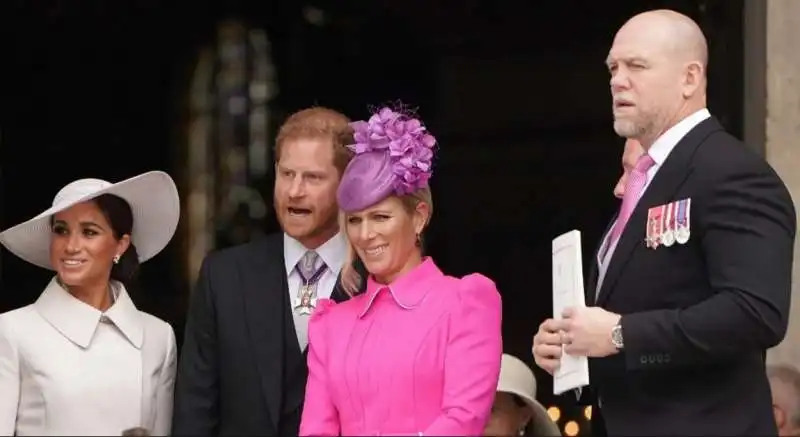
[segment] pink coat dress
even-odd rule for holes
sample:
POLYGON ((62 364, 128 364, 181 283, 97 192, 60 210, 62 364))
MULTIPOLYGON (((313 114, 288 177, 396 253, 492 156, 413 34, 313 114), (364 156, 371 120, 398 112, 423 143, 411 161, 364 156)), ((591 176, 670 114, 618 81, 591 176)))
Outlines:
POLYGON ((366 292, 344 303, 321 302, 309 323, 308 379, 305 403, 300 426, 300 436, 407 435, 481 435, 490 414, 498 381, 502 354, 501 319, 502 310, 500 296, 493 282, 481 274, 472 274, 460 279, 444 275, 430 258, 387 287, 368 279, 366 292))

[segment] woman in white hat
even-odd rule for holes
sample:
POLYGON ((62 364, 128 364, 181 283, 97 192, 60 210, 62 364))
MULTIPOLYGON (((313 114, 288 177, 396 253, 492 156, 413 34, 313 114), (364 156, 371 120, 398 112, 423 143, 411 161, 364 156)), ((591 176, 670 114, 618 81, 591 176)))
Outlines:
POLYGON ((155 435, 168 435, 170 430, 176 357, 175 335, 170 325, 155 317, 137 310, 127 292, 125 283, 132 279, 140 263, 152 258, 166 246, 176 230, 180 213, 179 198, 174 182, 164 172, 150 172, 115 184, 95 179, 83 179, 71 183, 59 191, 50 208, 32 219, 0 233, 0 243, 25 261, 53 271, 55 275, 35 303, 0 315, 0 435, 119 435, 125 429, 143 427, 155 435))
POLYGON ((484 431, 484 436, 528 436, 532 437, 547 436, 561 436, 559 429, 550 418, 545 409, 535 398, 537 388, 535 376, 529 367, 523 362, 517 358, 508 354, 503 354, 497 391, 490 419, 484 431))

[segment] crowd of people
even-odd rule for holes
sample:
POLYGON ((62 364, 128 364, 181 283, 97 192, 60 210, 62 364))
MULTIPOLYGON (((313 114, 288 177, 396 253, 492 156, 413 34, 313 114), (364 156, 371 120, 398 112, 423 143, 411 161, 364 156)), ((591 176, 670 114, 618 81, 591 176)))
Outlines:
MULTIPOLYGON (((35 303, 0 315, 0 435, 422 435, 560 436, 560 432, 538 401, 535 375, 522 359, 503 353, 501 296, 493 280, 476 272, 459 278, 442 271, 425 251, 424 234, 433 216, 432 174, 438 141, 419 118, 396 108, 382 107, 367 120, 354 121, 334 109, 312 107, 290 115, 276 137, 274 207, 283 232, 210 253, 203 262, 192 294, 180 357, 171 325, 137 309, 127 290, 141 264, 157 255, 172 239, 180 219, 180 197, 171 177, 157 170, 115 183, 94 179, 79 179, 61 189, 45 212, 0 233, 0 243, 19 258, 55 273, 35 303)), ((766 369, 765 352, 783 339, 788 322, 796 216, 791 197, 773 168, 723 129, 706 107, 707 47, 702 31, 690 18, 665 9, 635 15, 617 32, 607 58, 616 132, 626 139, 622 175, 613 192, 622 201, 593 257, 593 268, 587 276, 587 306, 568 309, 541 323, 531 348, 536 365, 555 375, 565 354, 590 358, 591 385, 575 392, 577 402, 593 405, 593 435, 773 435, 798 431, 798 380, 789 368, 766 369)))

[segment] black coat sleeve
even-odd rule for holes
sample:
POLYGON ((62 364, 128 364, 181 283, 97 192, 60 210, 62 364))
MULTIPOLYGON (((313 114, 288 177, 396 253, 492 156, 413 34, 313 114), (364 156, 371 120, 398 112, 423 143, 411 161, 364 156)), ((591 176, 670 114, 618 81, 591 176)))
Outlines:
POLYGON ((184 436, 211 436, 217 434, 219 419, 219 379, 217 338, 215 309, 210 277, 211 264, 208 257, 203 262, 189 308, 185 330, 185 335, 180 358, 177 376, 173 417, 173 435, 184 436))

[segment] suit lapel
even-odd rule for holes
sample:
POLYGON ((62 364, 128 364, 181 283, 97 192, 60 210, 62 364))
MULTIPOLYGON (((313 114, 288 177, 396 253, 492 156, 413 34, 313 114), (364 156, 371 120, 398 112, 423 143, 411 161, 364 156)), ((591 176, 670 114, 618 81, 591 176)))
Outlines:
POLYGON ((601 306, 607 301, 613 290, 615 284, 634 251, 645 247, 644 242, 648 209, 653 206, 668 203, 691 172, 691 161, 698 146, 712 133, 724 129, 714 117, 710 117, 696 126, 685 136, 679 141, 660 168, 637 204, 619 240, 617 247, 612 255, 598 296, 596 305, 601 306))
POLYGON ((331 294, 331 298, 334 302, 339 303, 343 302, 349 299, 349 297, 347 293, 344 289, 341 282, 342 276, 342 272, 341 270, 338 276, 334 287, 331 294))
POLYGON ((599 242, 593 254, 590 264, 589 276, 588 277, 587 286, 584 291, 585 293, 585 300, 588 306, 594 305, 597 295, 597 283, 599 275, 600 266, 598 262, 606 237, 616 220, 618 213, 617 212, 607 226, 601 235, 599 242))
POLYGON ((251 263, 243 280, 243 288, 245 296, 245 313, 251 344, 259 371, 262 385, 268 408, 268 413, 274 425, 278 426, 282 401, 283 352, 284 314, 287 305, 288 287, 284 267, 282 234, 276 234, 265 238, 258 248, 258 252, 252 254, 251 263))

